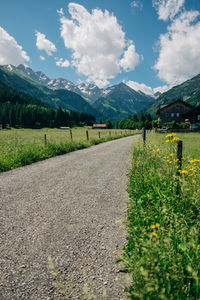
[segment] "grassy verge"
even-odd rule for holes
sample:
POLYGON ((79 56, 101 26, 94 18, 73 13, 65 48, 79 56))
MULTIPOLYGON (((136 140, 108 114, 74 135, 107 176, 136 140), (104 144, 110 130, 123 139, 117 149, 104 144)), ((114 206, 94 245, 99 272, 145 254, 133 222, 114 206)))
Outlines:
POLYGON ((69 132, 65 132, 57 130, 22 130, 12 130, 8 131, 0 132, 0 143, 1 147, 0 160, 0 172, 8 171, 14 168, 26 165, 49 158, 55 156, 60 155, 71 152, 77 150, 85 148, 105 142, 136 134, 136 132, 112 131, 111 137, 109 131, 101 131, 101 138, 98 138, 98 132, 93 130, 89 132, 90 138, 88 142, 86 139, 85 130, 76 128, 73 132, 73 142, 70 141, 70 137, 69 132), (48 144, 44 145, 44 133, 47 133, 47 143, 48 144))
POLYGON ((148 139, 146 148, 144 150, 141 144, 134 148, 133 160, 130 173, 130 181, 128 190, 130 198, 128 209, 128 218, 127 222, 128 230, 128 242, 124 250, 123 261, 125 268, 130 273, 132 280, 132 285, 127 288, 130 299, 199 299, 200 293, 200 284, 199 280, 200 272, 200 230, 200 159, 200 148, 195 147, 200 144, 200 134, 192 135, 189 134, 180 136, 183 141, 184 149, 184 156, 182 170, 177 170, 177 163, 174 151, 176 140, 175 136, 151 135, 151 143, 148 139))

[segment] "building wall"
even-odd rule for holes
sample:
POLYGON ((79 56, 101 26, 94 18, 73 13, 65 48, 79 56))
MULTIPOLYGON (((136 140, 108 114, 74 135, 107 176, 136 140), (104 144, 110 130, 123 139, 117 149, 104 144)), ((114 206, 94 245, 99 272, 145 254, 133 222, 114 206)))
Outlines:
POLYGON ((182 115, 190 111, 191 109, 184 105, 177 103, 161 111, 160 112, 160 117, 162 125, 164 123, 165 123, 173 121, 180 122, 185 121, 182 119, 182 115))

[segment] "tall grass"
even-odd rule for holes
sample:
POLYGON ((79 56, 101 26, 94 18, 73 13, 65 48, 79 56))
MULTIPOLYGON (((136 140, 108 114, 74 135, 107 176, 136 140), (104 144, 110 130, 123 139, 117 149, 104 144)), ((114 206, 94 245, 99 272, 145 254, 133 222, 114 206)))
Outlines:
POLYGON ((0 131, 0 172, 8 171, 8 170, 48 158, 91 146, 104 142, 122 137, 132 135, 139 132, 120 130, 103 130, 100 133, 102 138, 99 138, 98 131, 86 128, 73 128, 72 132, 73 136, 73 141, 71 141, 69 130, 49 129, 36 130, 26 129, 16 129, 0 131), (86 129, 89 130, 89 141, 86 140, 86 129), (47 137, 47 144, 44 143, 44 133, 47 137))
POLYGON ((132 279, 132 285, 127 288, 130 299, 199 299, 200 293, 200 284, 199 280, 200 274, 200 236, 199 232, 200 226, 200 159, 200 146, 197 150, 196 146, 200 144, 200 135, 196 134, 180 135, 184 142, 184 153, 183 166, 182 170, 177 170, 177 163, 174 151, 174 146, 176 141, 172 142, 173 137, 164 138, 166 136, 157 134, 150 137, 151 141, 147 140, 147 145, 144 150, 141 144, 134 148, 133 159, 130 174, 129 192, 130 198, 128 209, 128 218, 127 222, 128 232, 128 242, 124 249, 123 262, 125 267, 130 274, 132 279))

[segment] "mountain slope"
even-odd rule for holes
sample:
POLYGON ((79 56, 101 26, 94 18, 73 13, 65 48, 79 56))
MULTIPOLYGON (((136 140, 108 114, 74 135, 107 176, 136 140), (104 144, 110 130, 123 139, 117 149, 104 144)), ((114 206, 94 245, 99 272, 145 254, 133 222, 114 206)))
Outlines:
POLYGON ((60 107, 67 110, 74 110, 89 113, 98 116, 97 111, 79 95, 73 92, 66 90, 51 90, 38 82, 34 80, 29 76, 19 71, 16 67, 12 66, 0 66, 0 80, 5 84, 19 91, 25 92, 32 96, 49 105, 54 108, 60 107))
POLYGON ((150 113, 155 116, 155 112, 157 111, 159 105, 164 104, 166 104, 178 100, 176 99, 181 99, 186 102, 192 105, 195 105, 200 102, 200 74, 187 81, 179 85, 174 87, 166 92, 160 95, 158 99, 150 106, 146 109, 146 112, 150 113))
POLYGON ((114 86, 106 90, 107 94, 105 97, 100 98, 93 103, 94 108, 101 112, 105 117, 114 121, 119 120, 123 118, 127 118, 130 115, 137 113, 142 110, 147 106, 155 101, 153 97, 145 95, 141 92, 137 92, 129 87, 123 83, 114 86))
POLYGON ((63 78, 51 79, 48 77, 42 72, 41 71, 35 72, 32 69, 21 64, 16 69, 25 75, 30 77, 30 78, 47 87, 52 90, 65 89, 76 93, 83 97, 86 100, 91 103, 92 103, 99 98, 104 95, 104 89, 99 89, 96 85, 92 84, 87 84, 83 83, 83 82, 78 85, 76 85, 72 82, 69 80, 63 78))

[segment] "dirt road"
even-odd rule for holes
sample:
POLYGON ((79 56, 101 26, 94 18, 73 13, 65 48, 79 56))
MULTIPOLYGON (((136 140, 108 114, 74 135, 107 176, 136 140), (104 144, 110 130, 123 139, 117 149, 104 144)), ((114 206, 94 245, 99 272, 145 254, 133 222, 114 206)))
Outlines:
POLYGON ((81 299, 84 285, 87 281, 87 276, 94 289, 98 299, 103 299, 102 293, 104 288, 107 292, 107 299, 126 299, 123 291, 124 285, 116 260, 119 256, 121 247, 125 242, 124 231, 120 220, 125 217, 128 197, 126 190, 127 176, 130 161, 133 142, 138 137, 129 137, 109 142, 71 153, 0 174, 0 299, 6 300, 17 299, 35 299, 39 300, 48 299, 81 299), (65 286, 70 285, 68 289, 68 297, 64 297, 55 286, 56 280, 49 270, 48 259, 50 255, 59 272, 61 279, 65 282, 65 286))

